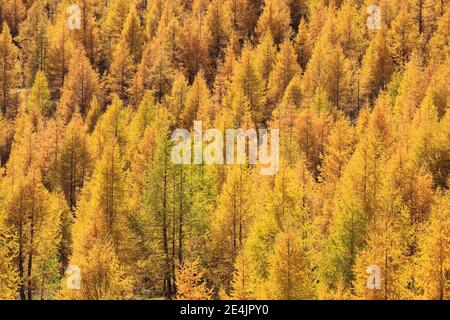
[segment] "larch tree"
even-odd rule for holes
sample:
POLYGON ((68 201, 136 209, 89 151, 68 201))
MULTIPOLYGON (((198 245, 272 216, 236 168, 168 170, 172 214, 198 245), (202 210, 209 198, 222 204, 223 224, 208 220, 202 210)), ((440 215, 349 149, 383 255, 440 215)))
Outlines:
POLYGON ((52 92, 55 96, 60 97, 64 82, 65 77, 69 70, 69 60, 72 55, 72 53, 74 46, 73 40, 70 35, 70 31, 67 27, 67 20, 65 14, 59 14, 56 18, 54 25, 49 26, 49 39, 48 62, 45 70, 52 92))
POLYGON ((367 42, 365 38, 364 32, 365 24, 358 11, 357 5, 357 1, 351 0, 345 0, 341 7, 337 17, 337 26, 340 44, 347 57, 356 60, 360 60, 366 48, 367 42))
POLYGON ((438 20, 437 29, 434 33, 433 36, 430 40, 429 44, 430 58, 437 61, 437 62, 445 60, 448 55, 450 51, 449 38, 450 30, 449 32, 450 20, 450 12, 448 9, 443 16, 438 20))
POLYGON ((121 38, 125 40, 128 46, 128 49, 132 57, 135 64, 139 63, 142 55, 144 39, 145 37, 144 32, 141 26, 140 19, 137 13, 136 8, 132 5, 129 13, 125 21, 121 35, 121 38))
MULTIPOLYGON (((14 299, 19 286, 19 281, 20 281, 17 270, 15 260, 17 258, 19 249, 18 245, 15 240, 15 235, 10 227, 6 227, 4 219, 4 208, 0 208, 1 211, 0 216, 0 265, 0 299, 6 300, 7 299, 14 299)), ((1 195, 1 202, 4 203, 3 195, 1 195)))
POLYGON ((50 117, 53 113, 53 103, 51 100, 51 94, 45 74, 43 72, 39 71, 36 76, 34 83, 30 91, 28 99, 28 107, 31 112, 36 112, 46 117, 50 117))
POLYGON ((248 192, 250 175, 249 169, 242 165, 234 165, 228 172, 225 183, 222 188, 222 192, 219 197, 216 211, 213 213, 212 222, 211 239, 214 250, 212 261, 214 268, 214 275, 213 280, 217 286, 223 288, 226 292, 230 291, 235 262, 240 250, 243 246, 245 242, 252 217, 250 209, 250 200, 248 192))
POLYGON ((309 14, 309 20, 308 25, 310 33, 310 37, 313 44, 315 44, 320 35, 321 31, 324 26, 324 21, 326 21, 329 10, 326 6, 322 1, 318 1, 310 4, 309 9, 310 13, 309 14))
POLYGON ((182 111, 181 116, 181 120, 184 128, 191 128, 191 127, 196 119, 199 119, 200 114, 205 118, 201 120, 207 120, 209 117, 208 113, 210 106, 210 92, 205 79, 204 73, 200 71, 196 76, 194 81, 186 97, 185 107, 182 111))
POLYGON ((344 170, 341 181, 338 187, 337 196, 361 211, 367 216, 367 222, 376 219, 377 213, 381 210, 380 203, 382 195, 383 181, 379 178, 384 175, 386 170, 386 163, 389 153, 392 148, 392 128, 387 113, 385 102, 379 101, 369 117, 367 125, 363 123, 364 116, 361 116, 359 128, 362 132, 355 150, 344 170))
POLYGON ((227 294, 225 297, 235 300, 249 300, 254 299, 256 295, 255 291, 254 274, 253 276, 254 271, 251 264, 249 260, 248 254, 249 253, 245 252, 245 246, 240 252, 236 260, 235 265, 235 269, 233 279, 231 285, 231 294, 228 296, 227 294))
POLYGON ((331 44, 323 39, 320 39, 316 44, 313 49, 306 69, 304 73, 303 82, 304 90, 307 97, 311 99, 319 88, 324 88, 326 84, 326 62, 330 60, 330 56, 329 53, 332 49, 331 44))
POLYGON ((356 294, 363 299, 373 299, 377 300, 400 299, 402 295, 402 266, 407 268, 402 255, 402 247, 395 219, 390 212, 385 212, 381 214, 367 226, 368 232, 366 239, 366 245, 358 253, 353 271, 355 275, 354 285, 356 294), (376 270, 380 271, 379 275, 376 270))
MULTIPOLYGON (((328 135, 332 127, 333 121, 333 115, 329 112, 327 106, 322 111, 318 105, 298 111, 294 120, 294 140, 300 152, 305 156, 309 169, 317 176, 319 172, 320 166, 322 160, 321 158, 328 135)), ((329 105, 326 98, 320 100, 318 104, 329 105)))
POLYGON ((126 1, 117 0, 113 0, 108 4, 108 8, 102 22, 101 21, 102 26, 99 31, 100 47, 100 54, 103 61, 101 61, 102 67, 106 68, 110 65, 112 56, 114 49, 119 41, 122 30, 124 30, 124 25, 130 9, 130 2, 126 1))
POLYGON ((134 59, 130 52, 127 41, 121 40, 117 43, 112 58, 109 77, 108 82, 109 91, 113 94, 117 94, 122 101, 128 101, 129 93, 132 83, 133 78, 135 71, 135 66, 133 60, 134 59))
POLYGON ((155 236, 153 241, 158 257, 158 262, 157 266, 160 271, 158 275, 159 285, 159 289, 162 294, 169 299, 174 297, 176 293, 175 274, 176 267, 175 263, 174 244, 173 240, 175 236, 172 227, 174 224, 172 202, 173 179, 171 179, 174 165, 170 158, 170 152, 172 143, 169 139, 168 128, 170 124, 170 120, 169 113, 164 109, 160 109, 156 126, 156 130, 162 133, 158 135, 157 141, 155 141, 156 148, 152 163, 145 175, 146 175, 144 191, 144 201, 151 224, 151 229, 155 236))
POLYGON ((175 118, 175 122, 177 125, 181 125, 182 115, 184 110, 186 109, 188 93, 189 93, 189 86, 186 78, 183 73, 179 73, 179 74, 175 76, 171 92, 167 97, 168 108, 175 118))
POLYGON ((333 198, 337 188, 344 173, 345 168, 352 155, 353 154, 356 142, 355 131, 351 125, 350 121, 341 116, 336 121, 331 129, 326 143, 325 144, 322 157, 323 158, 320 170, 320 180, 322 183, 321 193, 326 195, 326 200, 323 201, 323 206, 322 211, 325 218, 324 224, 328 227, 331 223, 334 215, 334 202, 333 198))
POLYGON ((145 133, 147 128, 154 122, 157 112, 157 107, 154 96, 151 91, 147 91, 132 118, 130 122, 130 130, 129 134, 130 146, 130 153, 140 144, 145 133))
POLYGON ((254 56, 250 46, 247 45, 243 48, 241 56, 233 70, 232 84, 229 93, 232 99, 233 95, 241 90, 247 98, 249 102, 252 119, 257 126, 259 126, 263 124, 267 116, 267 112, 265 104, 266 99, 264 89, 264 83, 261 76, 257 70, 254 60, 254 56))
POLYGON ((354 129, 348 120, 342 117, 340 117, 335 123, 331 131, 324 149, 324 160, 322 165, 321 174, 324 180, 328 183, 336 183, 339 181, 343 174, 346 164, 350 158, 354 150, 355 138, 354 129))
POLYGON ((321 282, 325 284, 328 289, 336 290, 341 280, 344 288, 350 289, 355 276, 353 270, 359 250, 363 248, 365 244, 366 226, 364 213, 350 204, 336 213, 331 224, 329 237, 326 241, 321 256, 321 260, 319 264, 321 282))
MULTIPOLYGON (((161 102, 166 93, 170 92, 171 85, 173 80, 174 72, 170 58, 167 54, 166 49, 160 39, 155 38, 153 42, 147 44, 144 50, 141 62, 136 73, 133 81, 132 94, 141 98, 142 98, 144 91, 148 89, 154 90, 156 99, 161 102)), ((138 105, 140 101, 139 98, 134 98, 138 105)))
POLYGON ((383 25, 380 31, 379 29, 376 35, 372 40, 362 60, 361 75, 361 93, 364 98, 370 101, 374 101, 379 90, 385 88, 389 82, 393 73, 394 69, 393 61, 387 45, 387 39, 386 35, 387 31, 385 26, 383 25))
POLYGON ((87 132, 91 134, 94 130, 100 118, 103 113, 103 111, 102 107, 95 96, 94 96, 90 104, 89 111, 87 114, 85 122, 86 122, 87 132))
POLYGON ((277 55, 276 56, 277 51, 274 42, 273 38, 270 32, 266 32, 262 38, 260 43, 258 45, 255 50, 255 63, 258 71, 259 71, 261 78, 264 82, 265 86, 265 90, 267 90, 268 83, 270 75, 276 61, 277 55))
POLYGON ((73 254, 69 263, 79 266, 82 273, 81 285, 82 289, 75 293, 73 298, 86 299, 103 299, 108 298, 112 299, 129 298, 131 294, 133 279, 127 261, 128 244, 132 243, 126 240, 128 227, 127 221, 128 211, 128 202, 125 198, 125 187, 126 175, 123 158, 116 138, 105 141, 103 153, 96 164, 92 178, 85 186, 77 205, 76 214, 77 218, 73 226, 73 254), (103 270, 109 270, 106 274, 103 270))
POLYGON ((307 257, 301 240, 291 227, 287 227, 287 229, 279 233, 276 238, 274 252, 271 258, 271 263, 269 279, 267 283, 267 291, 269 297, 288 300, 309 299, 313 298, 313 287, 307 257))
POLYGON ((294 31, 297 31, 301 20, 306 18, 308 16, 309 12, 309 5, 307 0, 288 0, 287 3, 289 5, 291 18, 291 25, 294 31))
POLYGON ((167 23, 167 25, 162 25, 159 33, 159 37, 166 53, 169 58, 170 63, 174 68, 179 70, 182 63, 181 49, 180 45, 181 25, 179 18, 173 15, 167 23))
POLYGON ((298 31, 294 41, 294 46, 296 53, 297 57, 297 61, 300 66, 302 70, 306 70, 307 63, 308 63, 311 55, 312 47, 311 39, 309 31, 308 25, 304 19, 302 18, 298 27, 298 31))
POLYGON ((434 32, 437 25, 438 18, 444 13, 445 2, 437 0, 411 0, 410 3, 410 9, 415 21, 416 26, 417 25, 419 33, 424 35, 427 40, 431 37, 432 33, 434 32))
POLYGON ((257 22, 257 12, 255 12, 255 8, 256 4, 249 0, 226 0, 224 3, 227 17, 228 17, 232 32, 229 37, 233 36, 242 39, 247 38, 252 36, 257 22))
MULTIPOLYGON (((4 15, 3 19, 7 22, 10 28, 13 38, 19 34, 19 26, 21 22, 25 19, 26 15, 26 8, 22 0, 8 0, 3 2, 2 7, 2 15, 4 15)), ((3 25, 3 21, 0 21, 1 22, 3 25)))
MULTIPOLYGON (((98 300, 112 299, 116 300, 123 299, 129 299, 132 297, 131 293, 133 281, 126 275, 123 267, 117 257, 114 247, 109 240, 101 239, 93 239, 91 245, 87 248, 85 255, 79 256, 76 250, 74 256, 70 262, 79 267, 81 272, 80 290, 75 290, 65 287, 64 285, 58 296, 63 299, 98 300)), ((67 284, 69 274, 62 282, 67 284)))
POLYGON ((426 73, 424 72, 421 60, 417 54, 413 54, 410 60, 405 67, 405 71, 397 92, 395 99, 394 112, 397 124, 400 128, 411 122, 411 121, 419 106, 425 97, 427 88, 421 85, 425 80, 426 73))
POLYGON ((146 11, 146 16, 145 35, 147 39, 151 41, 156 34, 161 17, 166 5, 170 3, 162 0, 157 0, 155 1, 147 2, 146 11))
POLYGON ((257 29, 257 33, 261 38, 268 31, 270 31, 273 37, 276 44, 278 45, 290 37, 292 31, 291 24, 291 16, 290 9, 286 2, 284 1, 264 0, 264 7, 263 11, 258 20, 257 29))
POLYGON ((77 0, 76 3, 80 9, 81 17, 80 15, 81 25, 80 29, 74 29, 69 31, 74 40, 83 46, 87 56, 91 64, 95 65, 99 60, 97 56, 99 48, 99 34, 97 22, 95 18, 95 6, 93 0, 77 0))
POLYGON ((45 71, 48 61, 49 40, 48 31, 48 18, 45 9, 45 5, 43 1, 35 1, 28 11, 27 18, 22 24, 20 29, 20 33, 18 37, 20 45, 25 49, 22 50, 23 56, 23 67, 25 75, 25 81, 27 85, 31 86, 34 81, 35 76, 38 71, 45 71))
POLYGON ((75 114, 67 126, 64 136, 64 139, 61 143, 61 148, 58 163, 58 184, 60 187, 72 212, 74 212, 76 207, 77 201, 85 181, 86 181, 92 171, 92 161, 89 148, 88 139, 85 127, 79 114, 75 114))
POLYGON ((393 59, 398 66, 404 68, 413 50, 417 44, 417 40, 419 37, 418 29, 410 13, 403 5, 400 11, 393 22, 387 36, 387 42, 392 55, 393 59))
POLYGON ((422 268, 419 273, 419 286, 423 291, 423 297, 427 299, 440 300, 448 299, 450 292, 448 274, 450 267, 450 239, 449 194, 447 190, 445 194, 439 195, 440 198, 434 208, 429 222, 427 222, 424 234, 421 236, 419 244, 421 248, 420 255, 421 264, 422 268))
POLYGON ((83 49, 78 49, 74 51, 69 64, 69 71, 65 79, 60 103, 57 110, 65 119, 68 123, 75 112, 79 112, 84 117, 86 116, 89 110, 90 102, 97 92, 98 86, 98 75, 92 67, 83 49))
POLYGON ((217 60, 223 57, 225 49, 227 45, 230 32, 230 28, 229 21, 225 15, 224 6, 223 2, 219 0, 212 0, 208 6, 208 7, 205 19, 206 19, 206 26, 211 36, 208 52, 211 68, 211 72, 215 74, 217 67, 217 60))
POLYGON ((108 107, 107 111, 102 115, 97 124, 94 131, 91 136, 90 144, 95 159, 96 158, 101 157, 105 149, 105 145, 113 142, 114 140, 122 156, 127 153, 127 146, 129 139, 129 133, 127 129, 129 118, 128 120, 129 114, 123 104, 123 103, 116 94, 113 98, 111 103, 108 107))
POLYGON ((20 66, 18 60, 18 52, 17 48, 12 41, 12 37, 8 25, 4 23, 2 32, 0 36, 0 85, 2 89, 0 96, 1 114, 4 116, 11 116, 15 115, 17 107, 17 101, 13 90, 14 90, 20 85, 20 66))
POLYGON ((207 284, 204 278, 205 274, 204 270, 200 265, 199 260, 192 260, 186 259, 181 266, 178 267, 176 273, 176 281, 177 299, 182 300, 208 300, 212 298, 212 293, 210 289, 208 289, 207 284))
POLYGON ((325 83, 327 84, 325 88, 328 94, 328 98, 332 104, 336 109, 348 112, 351 111, 352 106, 349 102, 350 90, 350 63, 345 57, 343 51, 340 47, 335 47, 330 53, 330 58, 326 62, 326 78, 325 83))
POLYGON ((441 170, 441 168, 448 168, 450 161, 449 154, 445 146, 448 142, 448 130, 446 127, 448 124, 448 113, 444 117, 440 123, 437 109, 431 97, 427 95, 415 115, 411 125, 418 128, 410 132, 411 140, 411 151, 414 155, 415 161, 418 161, 428 169, 433 178, 433 185, 436 187, 447 188, 448 184, 448 169, 441 170))
POLYGON ((203 13, 196 16, 192 15, 185 19, 179 38, 179 44, 181 56, 181 63, 184 68, 189 81, 192 82, 198 72, 202 69, 207 69, 208 57, 208 49, 210 41, 210 35, 208 30, 205 25, 204 16, 202 19, 203 13))
POLYGON ((19 124, 15 136, 11 157, 8 163, 8 175, 6 179, 10 192, 5 202, 6 222, 16 236, 14 240, 17 244, 19 250, 15 260, 17 267, 19 279, 19 296, 22 300, 26 299, 30 300, 34 298, 36 294, 45 295, 49 294, 47 287, 42 286, 42 282, 50 281, 48 277, 53 278, 53 284, 59 274, 59 270, 57 262, 58 228, 58 221, 54 215, 55 211, 50 210, 48 191, 44 188, 41 177, 42 153, 39 149, 39 142, 36 128, 32 124, 32 116, 23 113, 18 120, 19 124))

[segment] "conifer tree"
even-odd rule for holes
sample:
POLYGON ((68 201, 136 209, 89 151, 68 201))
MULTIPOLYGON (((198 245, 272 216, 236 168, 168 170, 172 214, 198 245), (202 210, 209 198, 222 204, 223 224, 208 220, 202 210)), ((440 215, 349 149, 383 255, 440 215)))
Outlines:
POLYGON ((263 81, 260 75, 257 71, 253 58, 253 55, 249 46, 248 45, 243 48, 241 56, 238 63, 234 68, 233 73, 231 92, 228 94, 232 95, 241 90, 248 100, 250 105, 250 109, 254 123, 258 125, 264 123, 268 112, 265 107, 265 98, 263 81))
POLYGON ((104 61, 102 61, 105 66, 109 66, 111 61, 111 57, 118 42, 119 42, 121 33, 124 28, 125 21, 128 15, 130 8, 130 3, 127 1, 113 0, 109 5, 105 16, 103 17, 102 26, 100 29, 100 36, 101 54, 104 61))
POLYGON ((265 89, 267 89, 268 82, 271 72, 276 61, 276 55, 277 51, 274 43, 273 38, 270 32, 266 32, 263 37, 260 43, 256 48, 255 55, 256 65, 258 70, 265 85, 265 89))
POLYGON ((17 272, 15 260, 18 254, 18 246, 14 238, 15 238, 14 234, 11 229, 7 227, 4 223, 3 212, 1 218, 2 219, 0 227, 0 270, 1 274, 0 279, 0 299, 5 300, 10 300, 14 299, 18 288, 19 282, 18 272, 17 272))
POLYGON ((152 222, 152 231, 159 235, 155 238, 154 244, 158 251, 158 267, 160 271, 160 288, 162 288, 162 294, 169 299, 174 297, 176 293, 175 276, 175 255, 171 253, 174 248, 171 240, 175 236, 171 233, 173 222, 174 224, 171 205, 173 182, 171 175, 174 166, 170 158, 170 149, 172 142, 168 140, 168 127, 170 123, 170 119, 167 110, 161 109, 158 115, 159 121, 156 125, 156 129, 165 134, 159 135, 155 143, 156 146, 152 164, 146 174, 144 196, 144 203, 150 216, 148 220, 152 222))
POLYGON ((182 300, 209 300, 212 295, 210 288, 209 290, 204 279, 204 273, 203 269, 200 265, 198 260, 190 260, 186 259, 183 263, 183 265, 178 268, 176 274, 176 279, 177 299, 182 300))
POLYGON ((75 112, 79 112, 84 117, 86 116, 89 110, 90 102, 97 92, 98 84, 98 75, 93 69, 86 56, 84 50, 80 49, 74 51, 70 61, 69 71, 64 82, 64 85, 58 111, 65 119, 68 123, 75 112))
POLYGON ((121 100, 127 101, 135 70, 135 66, 133 62, 133 58, 130 53, 128 46, 126 41, 120 40, 117 44, 114 52, 112 56, 112 60, 108 82, 109 89, 112 94, 117 94, 121 100))
POLYGON ((133 59, 134 64, 138 64, 140 61, 142 55, 144 39, 144 34, 136 8, 132 5, 129 13, 125 21, 121 35, 121 38, 125 40, 127 44, 128 49, 133 59))
POLYGON ((337 289, 340 280, 345 288, 350 288, 355 277, 353 269, 359 250, 363 248, 365 243, 366 225, 364 213, 358 209, 349 205, 343 208, 334 216, 334 220, 330 228, 330 235, 324 246, 322 254, 322 260, 320 264, 320 270, 322 281, 330 288, 337 289))
POLYGON ((362 61, 361 74, 361 89, 363 97, 372 101, 374 100, 379 90, 384 89, 389 82, 393 73, 393 62, 387 45, 386 34, 386 27, 382 26, 381 30, 378 30, 376 36, 372 40, 368 48, 362 61))
POLYGON ((12 41, 12 37, 8 25, 4 23, 0 37, 0 84, 2 88, 1 94, 0 96, 1 112, 3 116, 12 116, 16 113, 17 103, 13 90, 19 86, 20 74, 20 67, 18 61, 18 50, 12 41))
POLYGON ((43 72, 39 71, 36 76, 34 83, 30 91, 28 103, 31 110, 35 110, 41 115, 48 117, 52 116, 53 110, 53 104, 51 100, 51 95, 47 80, 43 72))
POLYGON ((41 183, 39 173, 36 168, 32 168, 27 176, 24 176, 16 182, 13 192, 6 201, 7 218, 8 224, 17 236, 16 240, 17 244, 20 249, 17 257, 18 275, 20 280, 19 289, 20 299, 32 300, 39 289, 41 277, 45 277, 47 272, 52 272, 56 275, 60 273, 56 263, 53 271, 40 269, 42 261, 57 259, 57 240, 53 228, 57 228, 57 221, 51 216, 51 212, 48 209, 48 194, 41 183))
POLYGON ((169 92, 172 84, 174 73, 173 67, 165 49, 160 40, 156 39, 145 47, 141 63, 135 76, 132 92, 134 95, 140 98, 134 98, 135 102, 139 103, 145 90, 149 89, 154 90, 156 99, 157 98, 160 103, 165 94, 169 92))
POLYGON ((206 120, 210 106, 210 94, 203 72, 199 72, 196 76, 194 82, 188 92, 186 99, 185 109, 182 111, 181 118, 184 128, 190 128, 193 124, 193 122, 201 116, 206 116, 201 120, 206 120))
POLYGON ((301 70, 306 70, 306 67, 311 55, 312 47, 311 39, 310 37, 308 25, 304 19, 302 18, 299 25, 297 34, 295 38, 294 45, 297 57, 297 61, 301 68, 301 70))
POLYGON ((357 5, 357 1, 351 0, 345 0, 341 7, 337 17, 337 26, 340 44, 346 56, 353 59, 360 60, 366 48, 366 40, 364 37, 364 28, 365 26, 358 11, 357 5))
POLYGON ((119 149, 121 154, 122 155, 126 154, 127 148, 127 144, 129 140, 129 132, 127 131, 128 119, 129 114, 124 106, 122 101, 117 96, 113 96, 112 101, 107 110, 100 118, 91 137, 91 145, 94 157, 100 157, 103 153, 105 149, 105 145, 112 143, 114 141, 119 149))
POLYGON ((81 29, 75 29, 70 31, 71 35, 74 37, 75 41, 82 45, 90 63, 95 66, 99 59, 97 56, 99 48, 99 42, 98 27, 97 22, 95 18, 95 6, 92 0, 77 0, 76 3, 80 9, 81 17, 80 15, 81 25, 81 29))
MULTIPOLYGON (((64 286, 59 295, 64 299, 95 300, 106 300, 131 299, 132 281, 126 275, 123 268, 118 259, 113 245, 107 240, 93 238, 89 246, 86 250, 85 255, 79 256, 76 250, 71 262, 80 268, 80 273, 81 277, 80 290, 74 290, 64 286)), ((67 283, 70 279, 66 277, 62 283, 67 283)))
POLYGON ((289 6, 284 1, 264 0, 264 6, 263 11, 258 19, 257 30, 258 35, 262 38, 265 33, 269 31, 272 35, 276 44, 281 44, 282 42, 290 37, 292 31, 291 26, 291 19, 289 6))
POLYGON ((208 49, 210 41, 210 35, 202 19, 204 14, 200 14, 197 16, 191 15, 185 19, 179 38, 179 44, 181 56, 181 63, 184 69, 191 84, 198 72, 202 69, 207 69, 208 55, 208 49))
POLYGON ((253 270, 248 257, 248 253, 245 252, 245 246, 240 252, 236 260, 235 265, 235 271, 232 282, 231 286, 232 288, 230 298, 234 300, 249 300, 255 297, 255 288, 253 270))
POLYGON ((49 38, 48 61, 45 71, 53 94, 60 97, 65 77, 69 69, 69 60, 72 54, 74 47, 73 39, 70 36, 70 31, 67 27, 67 20, 65 14, 60 13, 56 18, 56 21, 54 25, 49 26, 49 38))
POLYGON ((232 29, 232 34, 230 34, 230 38, 233 35, 239 39, 249 38, 253 35, 256 25, 258 17, 258 12, 255 7, 257 5, 251 1, 247 0, 226 0, 225 5, 227 16, 232 29))
POLYGON ((227 292, 229 292, 231 284, 235 261, 238 255, 239 251, 244 245, 251 219, 249 196, 247 192, 249 185, 249 170, 241 165, 235 165, 230 170, 227 175, 225 183, 222 188, 222 192, 218 200, 217 209, 212 219, 212 245, 214 249, 213 259, 216 284, 223 288, 227 292))
POLYGON ((189 86, 186 77, 181 73, 175 76, 175 77, 170 95, 167 96, 168 105, 169 105, 168 109, 172 114, 175 119, 175 124, 181 124, 182 115, 184 110, 186 109, 188 93, 189 93, 189 86))
POLYGON ((22 24, 20 29, 19 42, 22 48, 22 51, 24 63, 25 81, 27 85, 31 86, 34 82, 35 76, 38 71, 43 71, 47 68, 48 58, 49 41, 48 30, 48 18, 45 11, 45 5, 43 1, 35 1, 28 11, 26 20, 22 24))
POLYGON ((79 193, 92 170, 91 167, 91 159, 89 147, 84 125, 79 114, 75 114, 68 125, 62 142, 58 169, 59 173, 58 175, 59 185, 64 194, 70 209, 74 211, 79 197, 79 193))
POLYGON ((268 293, 272 298, 291 300, 304 299, 308 299, 312 298, 312 283, 309 272, 308 262, 301 242, 295 232, 288 227, 286 231, 279 233, 275 241, 275 246, 273 255, 271 258, 271 264, 269 280, 267 284, 268 289, 268 293))
POLYGON ((358 252, 354 268, 354 272, 356 276, 354 283, 356 294, 363 299, 373 299, 377 300, 400 299, 402 292, 402 281, 401 274, 403 271, 401 265, 405 266, 402 254, 402 249, 394 217, 390 216, 390 213, 385 212, 379 215, 372 225, 368 225, 367 243, 364 248, 358 252), (369 278, 371 275, 375 277, 379 274, 374 273, 378 268, 380 271, 379 287, 376 278, 369 278), (368 273, 369 270, 372 274, 368 273), (370 282, 371 279, 375 280, 370 282))
POLYGON ((442 17, 438 21, 437 29, 434 33, 432 38, 430 39, 429 48, 431 58, 438 61, 442 61, 446 59, 450 50, 450 46, 448 40, 449 36, 450 14, 449 10, 447 10, 442 17))
POLYGON ((420 266, 422 267, 419 273, 419 285, 423 290, 424 298, 429 299, 443 300, 448 299, 450 292, 448 281, 448 271, 450 267, 449 237, 450 231, 449 220, 449 197, 448 193, 440 195, 438 202, 434 207, 430 220, 427 224, 425 231, 420 240, 421 250, 420 258, 421 260, 420 266))
POLYGON ((162 0, 158 0, 156 1, 152 1, 147 3, 146 14, 146 19, 145 34, 147 39, 151 41, 152 39, 155 35, 158 28, 158 25, 162 15, 162 13, 165 7, 165 2, 162 0))
POLYGON ((386 113, 385 99, 381 98, 370 116, 367 123, 363 122, 365 117, 360 115, 361 127, 357 128, 362 131, 362 135, 351 158, 345 168, 337 193, 349 204, 351 204, 366 214, 368 222, 375 219, 377 212, 381 211, 380 204, 383 182, 380 178, 386 169, 385 163, 391 147, 392 139, 391 125, 388 117, 386 113))
POLYGON ((217 65, 217 59, 223 57, 224 51, 227 45, 228 40, 228 36, 230 32, 229 20, 226 17, 224 9, 224 5, 221 1, 217 0, 212 0, 208 6, 208 7, 205 19, 206 19, 206 26, 209 31, 211 38, 209 43, 209 47, 208 54, 211 61, 212 72, 215 72, 217 65))
MULTIPOLYGON (((2 15, 5 20, 8 24, 11 31, 13 37, 17 36, 19 32, 19 26, 21 22, 25 19, 26 15, 26 8, 22 0, 10 0, 3 2, 2 9, 2 15)), ((3 25, 3 21, 0 21, 1 22, 3 25)))
POLYGON ((392 24, 387 36, 387 40, 389 45, 389 48, 392 53, 393 59, 397 65, 404 67, 409 59, 410 56, 416 44, 419 34, 417 28, 411 15, 403 5, 398 14, 392 24))

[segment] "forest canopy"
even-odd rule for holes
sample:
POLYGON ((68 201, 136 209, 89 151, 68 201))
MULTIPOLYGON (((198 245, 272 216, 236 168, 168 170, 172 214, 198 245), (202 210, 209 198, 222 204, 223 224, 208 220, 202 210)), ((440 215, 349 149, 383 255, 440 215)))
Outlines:
POLYGON ((0 299, 400 299, 450 299, 450 4, 444 0, 0 0, 0 299), (273 176, 260 175, 261 164, 243 163, 230 165, 174 164, 169 156, 174 145, 170 135, 176 127, 191 130, 197 120, 207 128, 279 129, 279 171, 273 176), (375 269, 380 274, 373 287, 368 281, 375 269))

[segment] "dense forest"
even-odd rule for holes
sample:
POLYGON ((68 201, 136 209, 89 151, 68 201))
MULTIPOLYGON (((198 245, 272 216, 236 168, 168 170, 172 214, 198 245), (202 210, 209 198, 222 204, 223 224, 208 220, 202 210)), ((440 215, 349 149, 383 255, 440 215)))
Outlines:
POLYGON ((24 0, 0 0, 0 299, 450 299, 450 6, 448 0, 24 0), (191 129, 195 120, 201 120, 205 128, 278 128, 280 133, 280 158, 278 174, 269 176, 259 174, 261 164, 211 165, 173 164, 171 134, 175 128, 191 129), (367 281, 374 269, 380 270, 379 284, 372 288, 367 281), (369 9, 373 5, 380 9, 377 24, 369 9), (73 287, 73 277, 78 275, 79 286, 73 287))

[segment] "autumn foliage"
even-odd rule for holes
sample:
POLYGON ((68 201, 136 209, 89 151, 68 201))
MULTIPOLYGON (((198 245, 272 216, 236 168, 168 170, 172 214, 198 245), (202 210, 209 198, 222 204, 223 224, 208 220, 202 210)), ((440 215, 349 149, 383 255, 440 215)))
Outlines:
POLYGON ((362 0, 161 0, 96 0, 0 0, 0 299, 440 299, 450 299, 450 9, 449 1, 425 0, 366 1, 362 0), (277 175, 261 176, 259 165, 175 165, 171 159, 171 131, 176 128, 191 130, 195 120, 202 120, 205 128, 276 128, 280 130, 280 163, 277 175), (380 5, 381 17, 379 28, 367 28, 367 5, 380 5), (75 3, 80 9, 80 28, 69 28, 67 8, 75 3), (381 287, 367 287, 368 266, 379 266, 381 287), (80 288, 71 287, 68 266, 80 267, 80 288))

